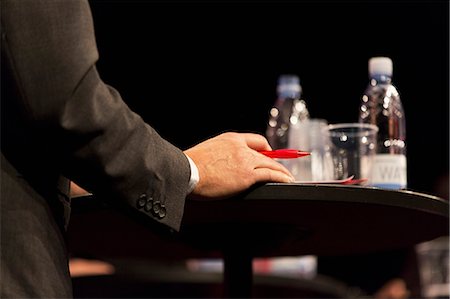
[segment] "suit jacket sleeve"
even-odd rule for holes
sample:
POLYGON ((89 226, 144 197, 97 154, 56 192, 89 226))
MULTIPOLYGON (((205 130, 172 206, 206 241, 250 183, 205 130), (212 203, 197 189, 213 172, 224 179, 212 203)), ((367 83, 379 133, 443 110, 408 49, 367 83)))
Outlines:
MULTIPOLYGON (((176 230, 180 227, 190 175, 189 163, 182 151, 165 140, 126 105, 117 91, 103 82, 95 67, 98 57, 90 8, 88 1, 1 0, 2 57, 8 65, 18 90, 17 98, 25 118, 48 150, 47 154, 34 159, 48 159, 41 165, 57 162, 65 176, 74 180, 101 196, 115 198, 161 223, 176 230), (156 205, 165 207, 165 213, 158 212, 156 205)), ((42 143, 29 146, 42 147, 42 143)))

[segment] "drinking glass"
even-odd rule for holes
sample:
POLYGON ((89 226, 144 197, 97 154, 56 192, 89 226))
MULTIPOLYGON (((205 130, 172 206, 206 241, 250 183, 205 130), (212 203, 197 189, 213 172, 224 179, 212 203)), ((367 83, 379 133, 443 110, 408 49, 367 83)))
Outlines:
POLYGON ((370 184, 372 167, 375 153, 376 153, 376 145, 378 128, 376 125, 359 123, 339 123, 328 125, 328 133, 330 140, 330 150, 333 162, 334 176, 334 180, 341 180, 353 176, 353 179, 359 180, 363 180, 365 184, 370 184))

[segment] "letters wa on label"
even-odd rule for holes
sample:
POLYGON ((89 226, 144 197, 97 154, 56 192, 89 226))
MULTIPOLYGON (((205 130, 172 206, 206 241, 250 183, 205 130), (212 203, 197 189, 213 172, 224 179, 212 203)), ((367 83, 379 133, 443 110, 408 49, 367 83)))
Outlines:
POLYGON ((407 181, 406 162, 406 155, 378 154, 374 157, 374 161, 372 175, 372 182, 374 185, 381 184, 393 184, 402 186, 406 186, 407 181))

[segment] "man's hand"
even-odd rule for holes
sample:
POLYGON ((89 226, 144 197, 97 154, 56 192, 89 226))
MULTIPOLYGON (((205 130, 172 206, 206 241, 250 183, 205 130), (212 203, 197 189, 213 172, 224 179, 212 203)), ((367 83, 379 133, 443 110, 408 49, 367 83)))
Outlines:
POLYGON ((189 156, 195 163, 198 167, 200 180, 189 197, 193 198, 202 199, 210 198, 218 199, 232 196, 240 192, 245 190, 257 182, 292 182, 294 179, 290 172, 282 165, 274 160, 265 156, 257 151, 264 150, 272 150, 266 138, 259 134, 247 133, 236 133, 228 132, 209 139, 185 151, 185 154, 189 156))

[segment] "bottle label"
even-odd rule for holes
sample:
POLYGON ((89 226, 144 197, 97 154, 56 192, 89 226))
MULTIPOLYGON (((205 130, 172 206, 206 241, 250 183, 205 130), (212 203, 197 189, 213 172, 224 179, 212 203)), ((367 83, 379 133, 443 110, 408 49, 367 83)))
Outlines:
POLYGON ((377 154, 374 158, 371 181, 371 185, 377 187, 389 189, 402 189, 406 188, 407 184, 407 169, 406 156, 397 154, 377 154))

